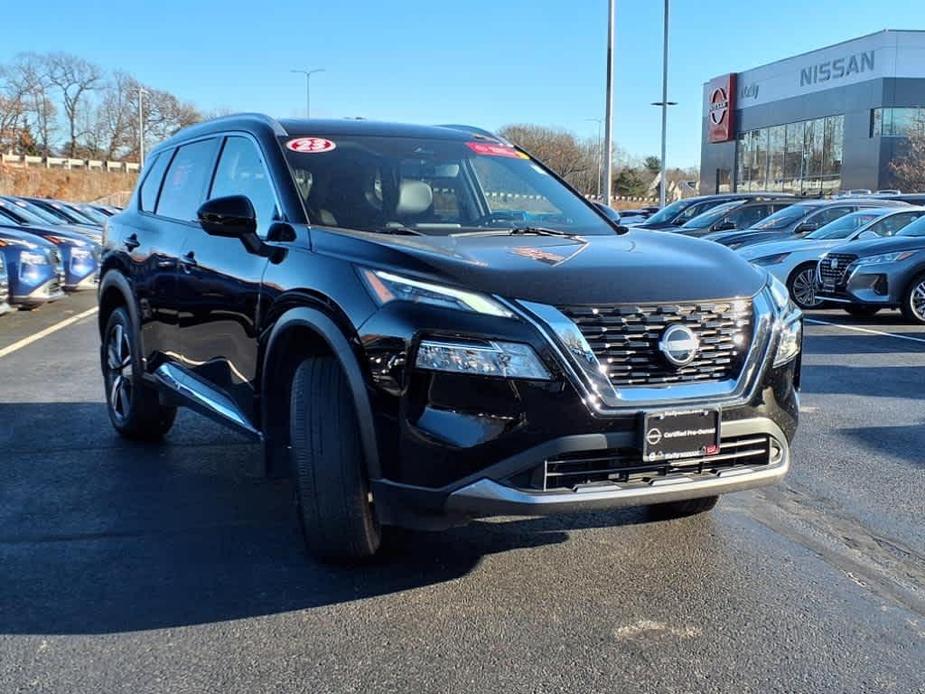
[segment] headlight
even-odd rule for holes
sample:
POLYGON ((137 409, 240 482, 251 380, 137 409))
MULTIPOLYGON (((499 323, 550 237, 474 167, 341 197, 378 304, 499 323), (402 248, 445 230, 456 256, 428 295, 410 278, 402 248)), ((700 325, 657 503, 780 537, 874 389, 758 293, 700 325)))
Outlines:
POLYGON ((434 340, 425 340, 420 344, 415 364, 417 368, 474 375, 539 380, 550 380, 551 376, 534 351, 528 344, 492 341, 480 343, 446 342, 434 340))
POLYGON ((384 271, 363 269, 361 273, 374 299, 381 305, 394 301, 405 301, 428 304, 443 307, 508 318, 513 318, 513 314, 492 298, 482 294, 403 277, 384 271))
POLYGON ((778 316, 777 320, 780 326, 780 338, 773 362, 774 367, 783 366, 795 358, 801 350, 802 338, 802 313, 791 300, 786 286, 775 277, 769 274, 770 280, 767 287, 778 316))
POLYGON ((46 265, 50 264, 47 256, 43 253, 31 251, 23 251, 20 255, 20 261, 22 265, 46 265))
POLYGON ((897 262, 904 260, 914 255, 916 251, 903 251, 866 257, 863 257, 857 260, 853 264, 858 266, 863 265, 883 264, 897 262))
POLYGON ((755 265, 763 267, 782 263, 792 253, 788 252, 775 254, 776 255, 765 256, 753 259, 750 262, 755 265))

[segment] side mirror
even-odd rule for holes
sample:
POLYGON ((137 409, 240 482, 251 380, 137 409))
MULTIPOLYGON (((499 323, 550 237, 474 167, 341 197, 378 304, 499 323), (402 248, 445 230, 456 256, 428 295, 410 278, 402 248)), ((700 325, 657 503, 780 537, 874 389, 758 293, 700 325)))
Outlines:
POLYGON ((714 225, 711 231, 724 231, 735 230, 736 226, 734 222, 727 220, 723 220, 714 225))
POLYGON ((214 236, 243 239, 247 237, 255 236, 257 227, 256 214, 252 204, 246 196, 236 195, 208 200, 201 205, 197 212, 197 216, 200 224, 207 233, 214 236))
POLYGON ((821 227, 818 223, 814 222, 805 222, 798 225, 795 229, 795 233, 800 234, 811 232, 816 230, 821 227))

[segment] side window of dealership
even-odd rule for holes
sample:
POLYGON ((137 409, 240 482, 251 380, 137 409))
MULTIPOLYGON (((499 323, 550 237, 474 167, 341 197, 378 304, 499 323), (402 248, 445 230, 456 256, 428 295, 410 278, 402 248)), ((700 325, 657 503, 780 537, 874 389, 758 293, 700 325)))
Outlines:
POLYGON ((771 191, 813 195, 851 189, 880 189, 897 187, 889 163, 905 151, 905 137, 925 116, 925 63, 918 58, 925 49, 925 31, 884 31, 743 72, 724 75, 705 84, 700 192, 771 191))

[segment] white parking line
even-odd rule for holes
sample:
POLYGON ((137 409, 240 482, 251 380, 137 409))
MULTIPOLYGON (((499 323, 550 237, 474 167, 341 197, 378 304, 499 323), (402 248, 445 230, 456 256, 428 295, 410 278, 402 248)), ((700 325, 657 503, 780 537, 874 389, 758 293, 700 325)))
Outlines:
POLYGON ((865 328, 850 325, 840 324, 839 323, 807 318, 806 322, 823 325, 833 326, 864 333, 892 337, 898 339, 910 341, 925 344, 925 338, 922 338, 896 334, 865 328))
POLYGON ((40 331, 28 337, 18 341, 4 348, 0 349, 0 358, 7 356, 35 342, 94 314, 99 310, 96 306, 81 313, 64 320, 40 331))

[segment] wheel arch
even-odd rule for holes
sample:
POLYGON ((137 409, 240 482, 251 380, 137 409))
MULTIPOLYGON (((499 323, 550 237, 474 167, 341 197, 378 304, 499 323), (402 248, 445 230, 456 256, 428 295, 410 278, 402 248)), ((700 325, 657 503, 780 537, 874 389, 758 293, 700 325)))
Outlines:
POLYGON ((102 276, 98 291, 98 327, 100 335, 102 335, 111 314, 115 309, 121 306, 126 308, 133 324, 137 330, 139 324, 137 308, 132 289, 128 281, 121 272, 111 269, 102 276))
POLYGON ((306 357, 325 355, 334 356, 342 368, 349 385, 360 429, 362 447, 370 480, 381 476, 381 471, 372 410, 362 369, 348 338, 334 320, 318 308, 301 306, 289 309, 276 320, 267 340, 262 362, 260 415, 270 467, 276 466, 275 458, 289 443, 289 406, 291 381, 297 367, 306 357))

